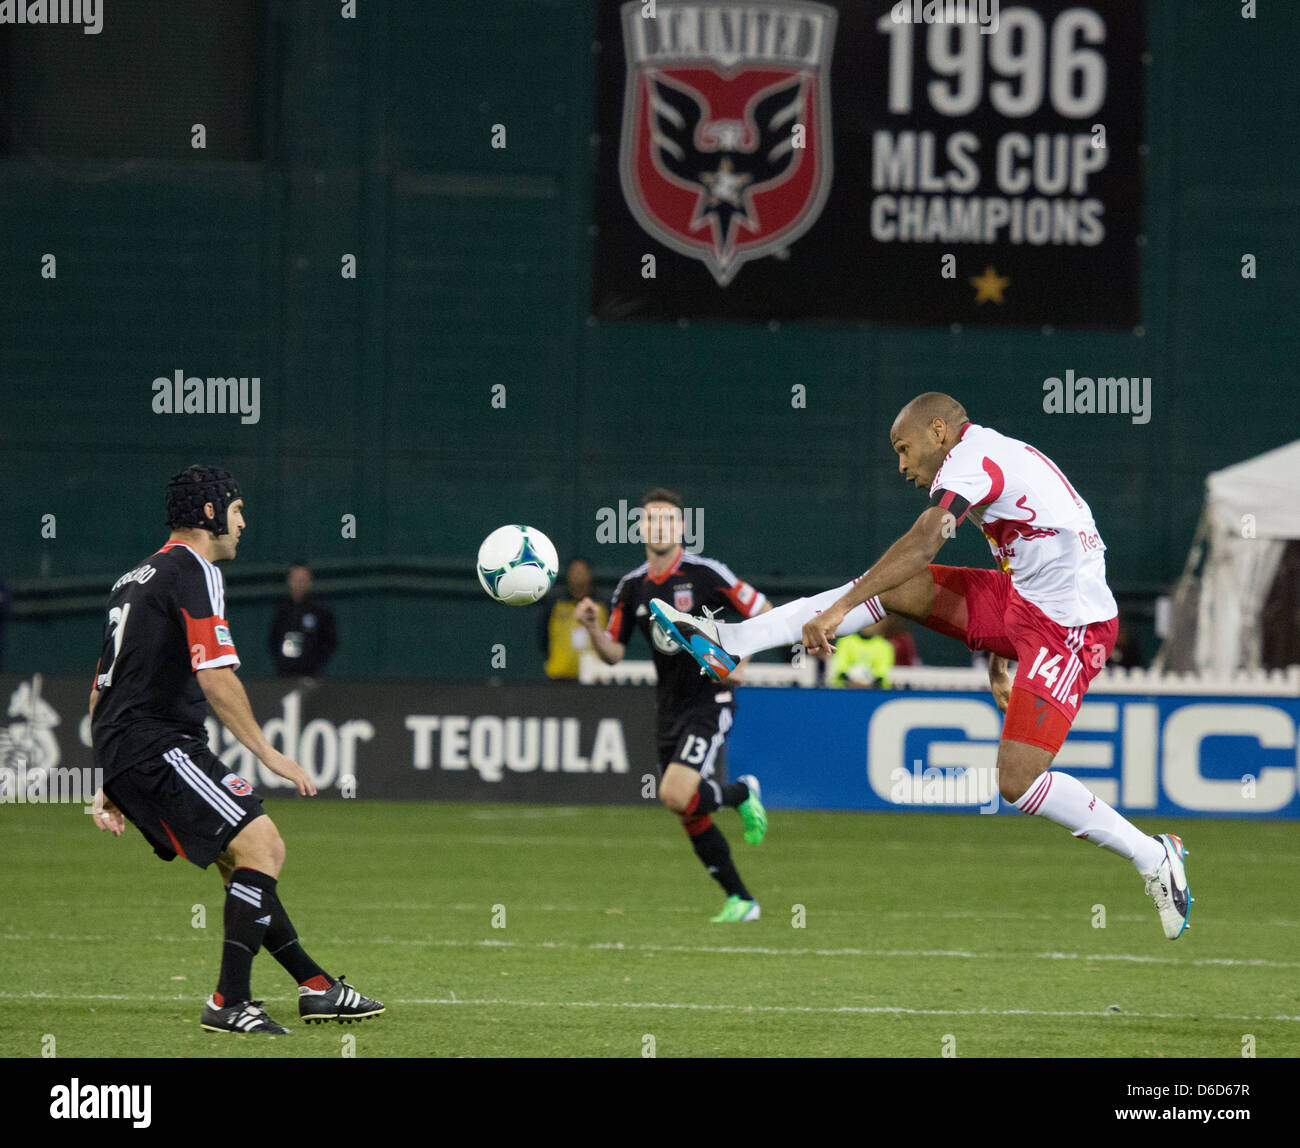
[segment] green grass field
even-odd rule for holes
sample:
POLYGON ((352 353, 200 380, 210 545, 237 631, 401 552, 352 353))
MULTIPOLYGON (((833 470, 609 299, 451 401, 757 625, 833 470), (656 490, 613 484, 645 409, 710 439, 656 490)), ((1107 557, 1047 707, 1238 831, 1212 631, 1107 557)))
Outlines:
POLYGON ((215 871, 158 862, 132 827, 119 841, 96 831, 78 807, 0 806, 4 877, 0 908, 0 1056, 39 1056, 48 1033, 59 1057, 339 1057, 351 1035, 357 1056, 641 1056, 650 1036, 657 1056, 940 1056, 947 1045, 958 1057, 1240 1057, 1248 1033, 1260 1057, 1300 1056, 1300 848, 1295 825, 1204 821, 1144 826, 1181 832, 1191 849, 1192 927, 1178 943, 1167 942, 1132 866, 1041 821, 1015 817, 774 813, 767 842, 747 848, 732 810, 717 818, 765 915, 757 924, 711 926, 723 896, 699 865, 676 821, 662 809, 278 802, 266 802, 289 846, 280 892, 307 948, 325 967, 388 1004, 386 1015, 358 1026, 297 1024, 292 983, 265 953, 254 962, 253 991, 294 1035, 276 1038, 205 1034, 196 1023, 219 964, 223 898, 215 871), (194 928, 195 905, 206 906, 206 928, 194 928))

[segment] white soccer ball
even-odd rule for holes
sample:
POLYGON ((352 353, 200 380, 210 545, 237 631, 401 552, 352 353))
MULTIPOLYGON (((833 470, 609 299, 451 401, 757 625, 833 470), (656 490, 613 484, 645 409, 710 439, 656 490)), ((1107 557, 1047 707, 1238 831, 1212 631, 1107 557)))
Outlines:
POLYGON ((478 550, 477 569, 479 581, 490 596, 500 602, 511 605, 527 605, 538 601, 548 592, 558 572, 558 556, 554 545, 546 535, 536 528, 520 525, 507 525, 494 530, 483 542, 478 550))

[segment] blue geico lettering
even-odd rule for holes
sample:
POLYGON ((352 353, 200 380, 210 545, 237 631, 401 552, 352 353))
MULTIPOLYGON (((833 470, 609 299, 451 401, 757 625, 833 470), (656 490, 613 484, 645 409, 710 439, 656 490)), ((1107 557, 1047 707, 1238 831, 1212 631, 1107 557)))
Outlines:
MULTIPOLYGON (((807 691, 797 701, 779 691, 745 690, 745 719, 732 734, 732 755, 738 760, 768 760, 764 777, 765 795, 792 808, 857 809, 950 809, 971 812, 997 794, 994 772, 1003 718, 986 694, 918 691, 904 696, 865 692, 807 691)), ((1052 766, 1077 777, 1101 798, 1126 813, 1300 817, 1300 699, 1169 695, 1089 694, 1052 766)))

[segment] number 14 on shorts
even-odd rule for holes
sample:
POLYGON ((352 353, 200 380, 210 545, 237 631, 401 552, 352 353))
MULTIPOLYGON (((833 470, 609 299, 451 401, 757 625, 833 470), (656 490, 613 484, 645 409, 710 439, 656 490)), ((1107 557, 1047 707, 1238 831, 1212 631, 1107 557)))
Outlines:
POLYGON ((1060 670, 1061 654, 1057 654, 1047 657, 1049 650, 1045 647, 1040 647, 1032 666, 1026 676, 1027 681, 1033 679, 1037 673, 1049 689, 1055 686, 1060 670))

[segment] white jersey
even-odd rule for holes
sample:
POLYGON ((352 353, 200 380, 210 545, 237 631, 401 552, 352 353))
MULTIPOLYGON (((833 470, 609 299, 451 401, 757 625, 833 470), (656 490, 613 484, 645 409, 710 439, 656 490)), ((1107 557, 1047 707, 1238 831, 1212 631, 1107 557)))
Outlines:
POLYGON ((1089 508, 1056 465, 1033 446, 978 425, 968 424, 941 466, 931 486, 931 503, 954 510, 960 523, 967 513, 982 529, 1001 568, 1010 574, 1016 591, 1059 625, 1071 627, 1106 621, 1118 615, 1118 607, 1106 581, 1104 546, 1089 508))

